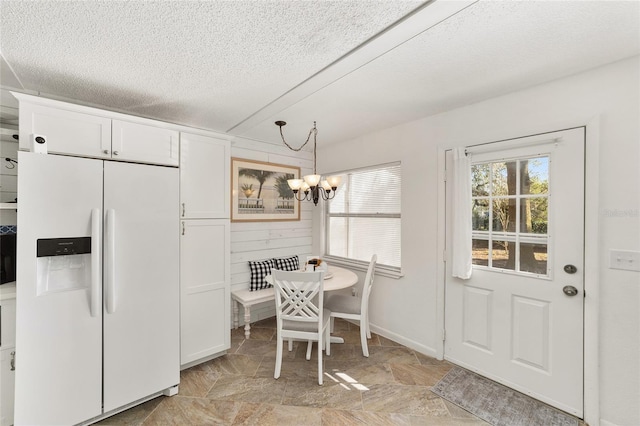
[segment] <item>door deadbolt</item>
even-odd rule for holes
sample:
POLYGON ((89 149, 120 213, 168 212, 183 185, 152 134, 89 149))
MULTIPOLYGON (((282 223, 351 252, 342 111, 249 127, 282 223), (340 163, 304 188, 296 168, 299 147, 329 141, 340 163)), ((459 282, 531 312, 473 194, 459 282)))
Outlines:
POLYGON ((578 291, 576 287, 570 285, 566 285, 568 286, 563 287, 563 291, 566 295, 571 296, 576 296, 578 293, 578 291))
POLYGON ((564 271, 569 274, 574 274, 577 272, 577 268, 574 265, 568 264, 563 267, 564 271))

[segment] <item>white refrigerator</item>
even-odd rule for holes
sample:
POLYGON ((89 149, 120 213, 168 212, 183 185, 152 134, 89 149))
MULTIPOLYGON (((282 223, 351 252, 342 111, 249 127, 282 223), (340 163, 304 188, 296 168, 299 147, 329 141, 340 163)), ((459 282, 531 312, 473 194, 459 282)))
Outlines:
POLYGON ((73 157, 19 152, 20 171, 18 180, 17 309, 15 425, 70 425, 83 422, 161 392, 173 395, 179 382, 179 237, 178 222, 179 171, 175 168, 73 157))

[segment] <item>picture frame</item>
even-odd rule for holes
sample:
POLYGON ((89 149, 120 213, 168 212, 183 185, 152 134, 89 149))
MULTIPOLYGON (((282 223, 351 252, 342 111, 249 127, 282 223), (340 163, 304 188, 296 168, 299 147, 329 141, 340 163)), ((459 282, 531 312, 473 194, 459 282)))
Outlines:
POLYGON ((231 158, 231 222, 284 221, 300 221, 300 203, 295 197, 287 182, 288 179, 298 179, 300 175, 300 167, 238 158, 231 158))

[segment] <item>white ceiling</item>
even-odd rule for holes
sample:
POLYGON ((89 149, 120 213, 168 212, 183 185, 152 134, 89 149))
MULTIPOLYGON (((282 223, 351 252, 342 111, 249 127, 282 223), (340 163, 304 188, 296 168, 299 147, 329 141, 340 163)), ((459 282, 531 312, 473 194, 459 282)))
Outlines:
POLYGON ((275 120, 288 121, 285 134, 290 143, 303 142, 314 120, 318 122, 318 144, 333 143, 583 71, 640 53, 640 1, 505 1, 439 0, 430 2, 389 0, 297 1, 12 1, 0 1, 0 52, 4 60, 0 69, 1 86, 171 122, 272 142, 280 140, 275 120))

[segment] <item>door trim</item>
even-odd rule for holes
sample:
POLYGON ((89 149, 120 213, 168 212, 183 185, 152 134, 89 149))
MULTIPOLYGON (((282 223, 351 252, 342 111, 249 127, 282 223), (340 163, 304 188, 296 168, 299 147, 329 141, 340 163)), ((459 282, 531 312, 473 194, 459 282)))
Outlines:
MULTIPOLYGON (((594 426, 600 426, 600 393, 598 365, 599 361, 599 297, 600 283, 598 279, 600 266, 598 245, 599 233, 598 221, 599 217, 599 177, 600 115, 590 118, 546 125, 523 131, 518 136, 505 135, 504 140, 511 139, 579 127, 585 127, 585 145, 584 244, 584 289, 585 293, 584 306, 584 344, 583 351, 584 363, 583 386, 584 422, 594 426)), ((438 190, 437 194, 438 216, 437 251, 438 255, 436 293, 436 320, 437 336, 444 336, 445 326, 445 266, 446 216, 445 189, 446 182, 445 153, 452 148, 440 146, 438 150, 438 190)), ((444 339, 438 339, 434 344, 437 359, 444 360, 444 339)), ((491 139, 498 141, 496 137, 491 139)))

